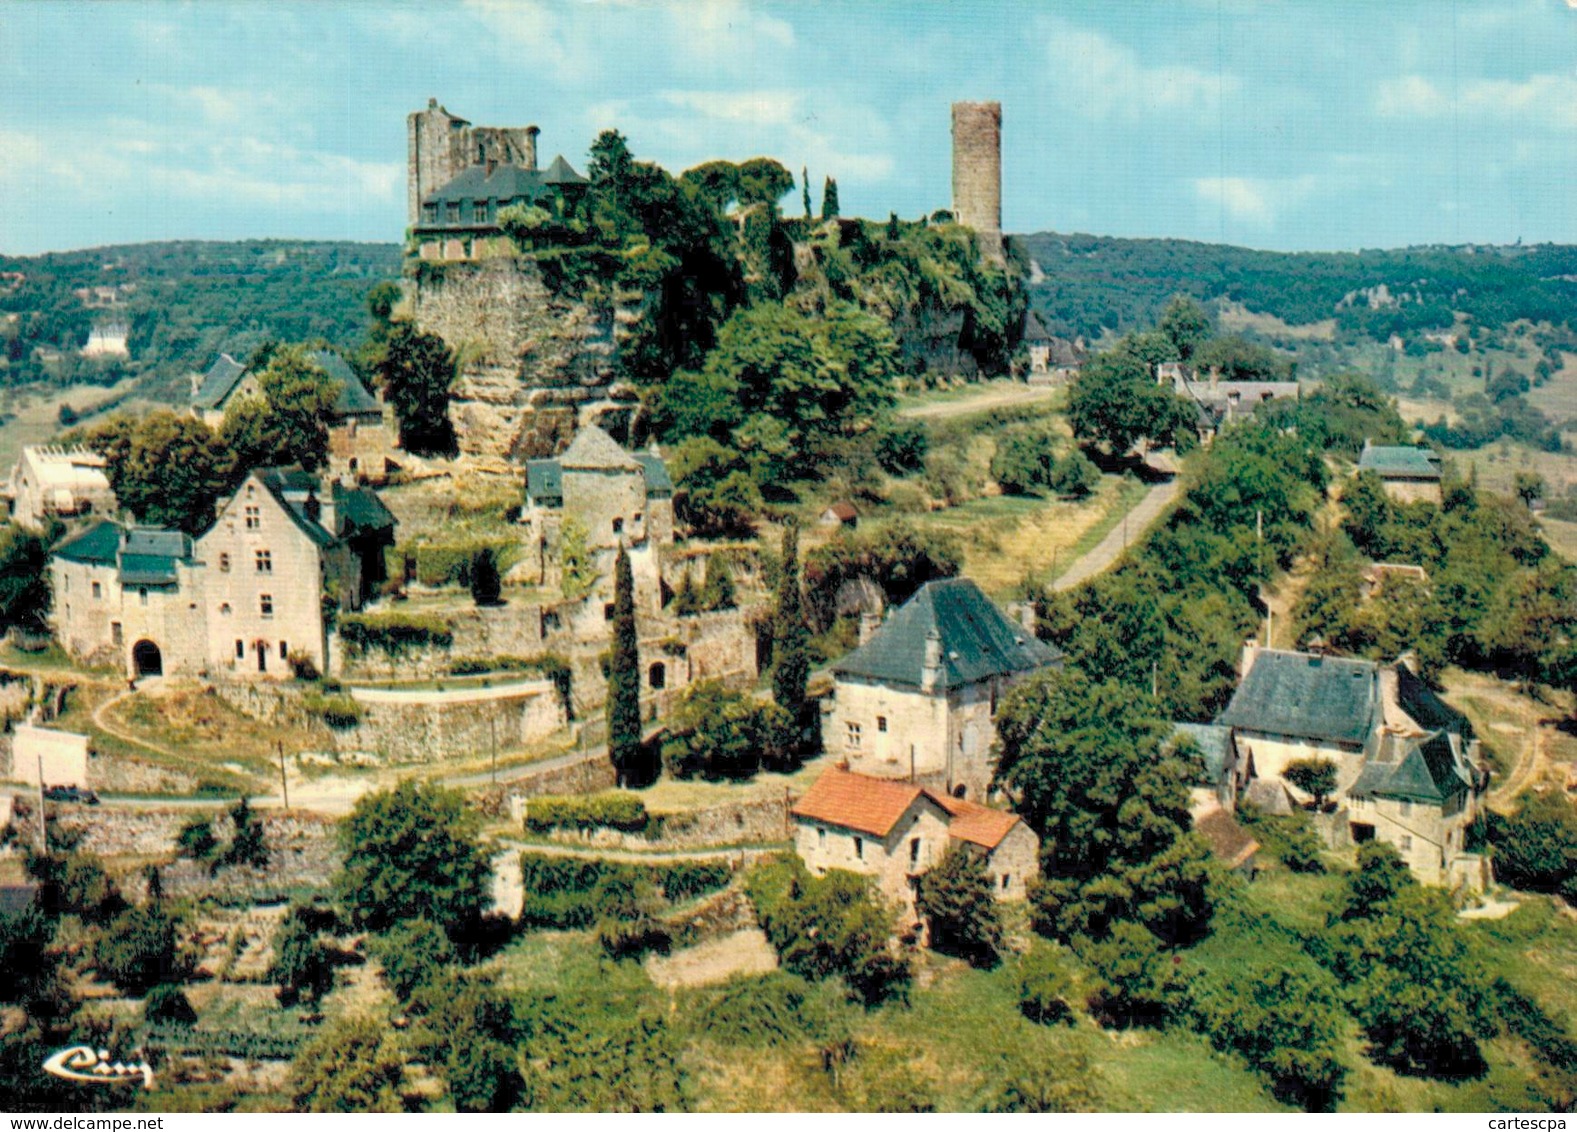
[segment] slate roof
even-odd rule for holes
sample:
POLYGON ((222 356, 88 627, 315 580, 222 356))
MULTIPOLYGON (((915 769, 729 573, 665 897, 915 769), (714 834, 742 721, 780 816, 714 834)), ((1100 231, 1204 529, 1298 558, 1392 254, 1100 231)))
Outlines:
POLYGON ((558 458, 560 468, 600 470, 640 470, 637 461, 605 431, 598 426, 590 425, 580 429, 571 444, 558 458))
POLYGON ((397 525, 397 521, 376 492, 364 487, 347 488, 335 482, 332 488, 340 529, 339 533, 341 537, 349 538, 368 533, 391 530, 397 525))
POLYGON ((81 531, 65 539, 54 548, 53 555, 72 562, 97 565, 115 565, 119 551, 121 531, 118 525, 107 520, 99 520, 81 531))
POLYGON ((645 475, 648 497, 664 497, 673 494, 674 485, 669 473, 661 458, 653 453, 634 453, 634 458, 641 467, 645 475))
POLYGON ((880 838, 886 837, 910 806, 926 792, 914 783, 865 776, 831 767, 824 771, 807 792, 790 810, 793 815, 856 831, 880 838))
POLYGON ((549 188, 567 188, 587 185, 589 180, 576 172, 560 154, 544 171, 530 170, 512 164, 484 165, 471 165, 445 184, 427 195, 421 203, 438 207, 438 219, 417 225, 422 228, 497 226, 496 209, 521 201, 534 202, 549 188), (447 220, 447 206, 452 203, 461 205, 462 219, 458 222, 447 220), (490 202, 495 216, 476 215, 475 204, 478 200, 490 202))
POLYGON ((1231 747, 1232 741, 1230 728, 1222 725, 1175 722, 1172 743, 1185 736, 1193 740, 1203 757, 1205 765, 1204 777, 1200 785, 1216 786, 1227 773, 1227 769, 1232 762, 1231 747))
POLYGON ((1359 471, 1372 470, 1384 477, 1437 480, 1441 478, 1441 470, 1438 460, 1432 451, 1426 448, 1409 446, 1372 446, 1366 442, 1358 463, 1359 471))
POLYGON ((0 916, 17 916, 26 912, 33 904, 40 886, 36 884, 0 885, 0 916))
POLYGON ((574 170, 561 154, 556 156, 541 176, 542 183, 550 185, 582 185, 589 184, 589 180, 574 170))
POLYGON ((132 528, 126 532, 118 559, 120 584, 138 586, 175 584, 178 580, 177 563, 191 560, 192 548, 191 538, 183 532, 153 528, 132 528))
POLYGON ((1052 337, 1046 329, 1042 321, 1034 311, 1027 311, 1024 320, 1023 338, 1024 342, 1046 343, 1052 341, 1052 337))
POLYGON ((335 541, 335 536, 308 515, 307 498, 319 489, 318 479, 299 468, 279 468, 259 469, 252 474, 276 500, 302 532, 319 547, 327 547, 335 541))
POLYGON ((221 353, 206 373, 194 401, 196 407, 203 410, 217 409, 239 382, 248 368, 227 353, 221 353))
POLYGON ((1445 703, 1405 664, 1396 662, 1393 666, 1396 674, 1397 700, 1402 710, 1422 728, 1433 731, 1438 730, 1452 731, 1470 738, 1473 730, 1466 717, 1445 703))
POLYGON ((1230 868, 1238 868, 1247 862, 1262 846, 1249 834, 1230 812, 1218 805, 1214 805, 1193 815, 1193 831, 1203 837, 1214 855, 1230 868))
POLYGON ((562 502, 562 473, 558 461, 550 459, 535 459, 527 461, 527 492, 533 501, 539 504, 556 505, 562 502))
POLYGON ((1216 724, 1265 733, 1363 746, 1368 738, 1379 706, 1377 668, 1372 662, 1266 649, 1260 650, 1216 724))
POLYGON ((998 676, 1027 672, 1061 663, 1061 653, 1006 617, 970 579, 956 578, 929 582, 887 619, 867 642, 833 666, 836 675, 862 677, 884 683, 920 686, 928 636, 935 630, 940 639, 942 655, 940 688, 950 689, 998 676))
POLYGON ((1453 797, 1467 793, 1473 787, 1468 772, 1460 765, 1448 732, 1434 732, 1426 737, 1395 740, 1381 755, 1369 760, 1348 792, 1349 796, 1375 796, 1438 805, 1453 797))

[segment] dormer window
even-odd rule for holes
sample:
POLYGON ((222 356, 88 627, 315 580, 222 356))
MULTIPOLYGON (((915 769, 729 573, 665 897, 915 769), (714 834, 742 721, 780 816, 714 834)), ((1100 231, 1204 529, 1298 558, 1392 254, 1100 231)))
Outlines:
POLYGON ((484 222, 490 219, 490 215, 489 202, 485 200, 476 200, 473 205, 473 217, 478 222, 484 222))
POLYGON ((460 221, 460 207, 459 202, 448 202, 446 209, 446 219, 449 224, 458 224, 460 221))
POLYGON ((423 205, 423 216, 424 222, 431 224, 436 223, 438 218, 438 211, 436 203, 427 203, 423 205))

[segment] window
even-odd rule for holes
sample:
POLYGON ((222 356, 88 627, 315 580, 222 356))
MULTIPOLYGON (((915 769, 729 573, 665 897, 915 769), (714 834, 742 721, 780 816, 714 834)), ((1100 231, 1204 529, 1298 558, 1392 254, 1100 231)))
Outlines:
POLYGON ((279 655, 281 659, 286 659, 288 654, 288 649, 286 641, 281 640, 279 643, 279 655))
POLYGON ((264 573, 272 573, 272 566, 271 551, 267 550, 259 550, 255 552, 256 571, 264 573))
POLYGON ((123 630, 121 622, 111 622, 111 628, 112 640, 114 644, 118 646, 123 644, 123 630))
POLYGON ((876 721, 877 725, 877 731, 880 733, 886 733, 888 729, 886 716, 878 716, 876 721))
POLYGON ((473 213, 474 219, 478 222, 484 222, 490 218, 489 202, 486 200, 476 200, 473 205, 473 213))
POLYGON ((853 748, 858 748, 861 744, 861 726, 857 723, 850 722, 846 724, 847 729, 846 738, 846 746, 853 748))
POLYGON ((230 569, 230 555, 227 553, 221 553, 218 560, 218 564, 220 572, 228 572, 230 569))
POLYGON ((148 589, 145 587, 139 587, 139 599, 141 605, 148 605, 148 589))
POLYGON ((1010 883, 1010 874, 1003 873, 1000 879, 1000 886, 1003 891, 1008 890, 1010 883))
POLYGON ((605 603, 604 610, 605 621, 612 621, 615 614, 615 603, 605 603))
POLYGON ((642 513, 637 512, 632 515, 632 523, 638 524, 641 523, 643 517, 642 513))
POLYGON ((92 599, 97 600, 101 600, 102 596, 102 590, 101 583, 94 581, 91 584, 92 599))
POLYGON ((921 845, 921 841, 919 837, 910 839, 910 852, 909 857, 911 865, 919 863, 921 845))
POLYGON ((220 604, 219 611, 220 615, 226 617, 230 616, 232 613, 232 608, 229 602, 225 602, 220 604))
POLYGON ((436 203, 426 203, 423 207, 423 216, 424 222, 431 224, 437 222, 438 216, 436 203))
POLYGON ((1406 799, 1399 802, 1399 811, 1402 817, 1410 817, 1412 809, 1412 803, 1406 799))
POLYGON ((260 510, 259 506, 253 505, 246 505, 244 509, 245 521, 245 525, 247 529, 260 529, 260 510))
POLYGON ((272 595, 268 594, 260 594, 260 612, 263 617, 271 617, 274 611, 272 595))
POLYGON ((819 847, 824 847, 826 840, 826 828, 818 828, 817 830, 819 847))
POLYGON ((648 676, 649 688, 659 691, 665 687, 666 679, 666 671, 665 666, 661 661, 650 665, 648 676))
POLYGON ((624 521, 622 517, 617 517, 612 520, 612 533, 616 535, 622 533, 624 526, 624 521))
POLYGON ((855 837, 853 842, 855 855, 857 859, 863 860, 863 839, 859 837, 855 837))
POLYGON ((1405 852, 1411 851, 1413 844, 1413 840, 1411 835, 1405 834, 1400 837, 1400 849, 1405 852))
POLYGON ((235 642, 235 654, 237 659, 244 659, 245 653, 245 648, 243 640, 237 639, 235 642))
POLYGON ((446 208, 446 219, 449 224, 458 224, 460 221, 460 206, 458 201, 453 202, 448 202, 446 208))

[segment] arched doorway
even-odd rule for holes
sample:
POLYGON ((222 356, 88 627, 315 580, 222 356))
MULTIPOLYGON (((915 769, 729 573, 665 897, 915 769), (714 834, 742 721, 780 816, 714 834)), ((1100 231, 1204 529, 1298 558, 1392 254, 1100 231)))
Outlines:
POLYGON ((134 645, 132 651, 133 667, 138 677, 162 675, 162 655, 157 645, 147 640, 141 640, 134 645))

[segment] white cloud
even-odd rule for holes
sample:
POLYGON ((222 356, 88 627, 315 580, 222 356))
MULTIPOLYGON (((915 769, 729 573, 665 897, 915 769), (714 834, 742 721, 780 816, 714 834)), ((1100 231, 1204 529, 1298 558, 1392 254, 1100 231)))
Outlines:
POLYGON ((1079 108, 1097 120, 1137 122, 1155 114, 1179 112, 1214 113, 1224 95, 1236 92, 1240 81, 1233 75, 1209 72, 1194 67, 1174 64, 1146 65, 1134 50, 1097 32, 1081 29, 1061 20, 1051 20, 1047 50, 1050 82, 1060 91, 1059 105, 1079 108))
POLYGON ((1577 129, 1577 74, 1546 73, 1533 75, 1521 80, 1480 79, 1464 84, 1454 104, 1450 92, 1426 77, 1415 74, 1378 83, 1375 104, 1377 112, 1386 117, 1438 118, 1452 112, 1487 121, 1515 118, 1526 124, 1541 124, 1557 130, 1577 129))
POLYGON ((533 68, 545 67, 562 80, 583 77, 594 70, 598 59, 594 34, 589 38, 583 32, 594 32, 601 14, 595 6, 580 5, 581 10, 554 8, 534 0, 466 0, 466 6, 493 37, 493 46, 499 54, 533 68), (584 25, 559 19, 565 11, 576 17, 583 14, 591 17, 584 25))
POLYGON ((1234 221, 1264 232, 1272 229, 1285 209, 1306 199, 1318 186, 1319 178, 1310 173, 1295 177, 1284 178, 1207 177, 1194 179, 1193 186, 1197 197, 1201 202, 1222 209, 1234 221))
POLYGON ((673 25, 675 42, 683 53, 700 62, 750 65, 757 55, 764 52, 780 52, 795 46, 794 30, 787 22, 754 10, 740 0, 682 0, 665 6, 668 16, 673 25))

